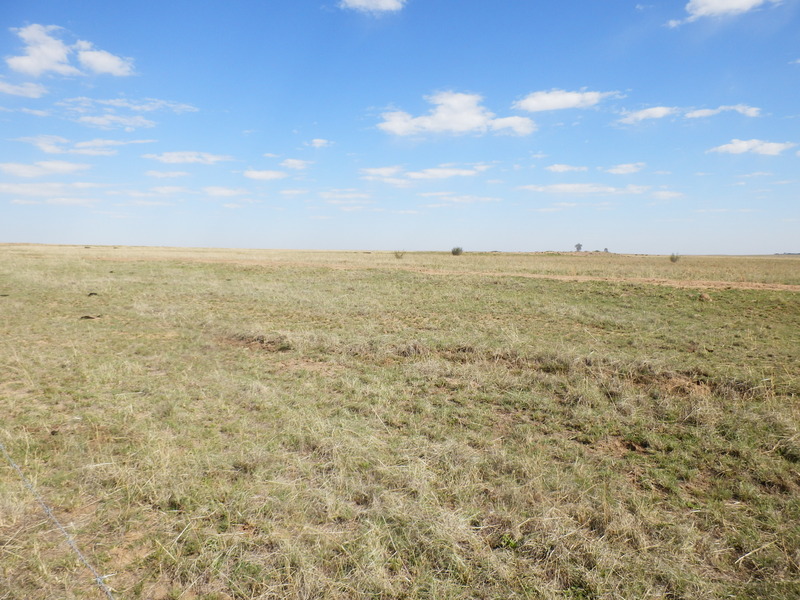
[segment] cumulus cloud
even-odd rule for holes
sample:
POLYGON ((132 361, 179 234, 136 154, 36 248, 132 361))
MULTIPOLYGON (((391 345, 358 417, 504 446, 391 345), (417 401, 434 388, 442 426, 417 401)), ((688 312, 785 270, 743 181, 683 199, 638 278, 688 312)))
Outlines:
POLYGON ((618 92, 567 91, 559 89, 555 89, 548 91, 540 91, 532 93, 514 104, 512 107, 532 112, 567 109, 572 108, 588 108, 597 104, 606 97, 613 96, 619 96, 618 92))
POLYGON ((35 77, 51 72, 63 75, 82 75, 86 73, 72 64, 71 60, 74 54, 82 67, 95 74, 108 74, 116 76, 127 76, 133 74, 133 60, 120 57, 103 50, 96 49, 91 42, 80 40, 70 46, 56 36, 63 28, 53 25, 32 24, 26 27, 12 29, 25 43, 22 55, 7 58, 6 62, 11 69, 35 77))
POLYGON ((692 22, 704 17, 725 17, 739 15, 761 7, 769 3, 778 4, 782 0, 692 0, 684 7, 689 16, 682 20, 672 20, 667 24, 671 27, 676 27, 684 23, 692 22))
POLYGON ((245 177, 255 180, 265 181, 282 179, 288 176, 286 172, 271 170, 254 170, 247 170, 243 173, 245 177))
POLYGON ((217 197, 233 197, 243 195, 249 193, 247 190, 238 188, 231 188, 219 186, 210 186, 203 188, 203 191, 210 196, 217 197))
POLYGON ((294 170, 304 170, 313 164, 313 161, 304 160, 296 159, 287 159, 280 163, 283 167, 294 170))
POLYGON ((777 155, 797 145, 794 143, 788 142, 782 143, 768 142, 756 139, 747 140, 733 139, 730 143, 718 146, 707 151, 712 152, 735 154, 752 153, 764 155, 777 155))
POLYGON ((586 171, 589 169, 584 166, 575 166, 564 164, 554 164, 549 166, 545 167, 546 170, 557 173, 574 172, 579 172, 586 171))
POLYGON ((97 74, 108 74, 116 76, 128 76, 133 74, 133 65, 132 60, 119 57, 103 50, 95 49, 91 42, 79 41, 76 45, 77 54, 79 63, 85 68, 97 74))
POLYGON ((468 169, 444 165, 438 167, 425 169, 420 171, 409 172, 405 175, 411 179, 445 179, 453 177, 466 176, 474 176, 490 168, 486 165, 478 165, 468 169))
POLYGON ((434 108, 426 115, 415 117, 403 111, 390 111, 382 114, 384 121, 378 124, 378 128, 388 133, 403 136, 431 133, 446 133, 450 134, 485 133, 492 131, 509 132, 518 135, 528 135, 537 129, 534 122, 528 118, 520 117, 495 118, 495 114, 481 105, 482 99, 480 95, 447 91, 424 97, 434 108))
POLYGON ((632 112, 626 113, 624 117, 618 120, 619 123, 628 124, 635 124, 644 120, 655 119, 659 119, 676 113, 677 108, 671 107, 659 106, 632 112))
POLYGON ((363 179, 369 181, 379 181, 400 187, 404 187, 409 185, 409 181, 405 178, 401 176, 404 170, 399 166, 389 166, 385 167, 365 168, 360 170, 363 179))
POLYGON ((617 165, 606 170, 606 172, 617 175, 631 174, 636 173, 642 170, 646 165, 642 162, 638 162, 636 163, 630 163, 617 165))
POLYGON ((648 191, 649 187, 645 186, 638 186, 630 185, 623 188, 594 183, 566 183, 564 184, 540 185, 530 185, 522 186, 518 189, 544 193, 570 195, 609 195, 632 194, 641 194, 648 191))
POLYGON ((30 98, 39 98, 47 93, 47 89, 41 85, 28 82, 21 84, 11 84, 0 79, 0 93, 30 98))
POLYGON ((737 105, 727 105, 721 106, 715 109, 704 109, 694 110, 686 113, 686 118, 700 118, 714 116, 726 111, 733 111, 749 117, 758 117, 760 114, 760 108, 748 106, 748 105, 739 104, 737 105))
POLYGON ((373 13, 396 12, 403 8, 406 0, 341 0, 339 7, 347 9, 351 9, 360 11, 373 13))
POLYGON ((168 164, 203 164, 210 165, 218 162, 234 160, 232 157, 225 155, 217 155, 204 152, 190 151, 176 151, 174 152, 166 152, 159 154, 149 154, 141 155, 145 158, 156 160, 168 164))
POLYGON ((319 138, 314 138, 305 144, 314 148, 319 148, 328 147, 334 144, 333 142, 325 139, 319 138))
POLYGON ((31 178, 52 175, 63 175, 73 173, 91 168, 90 164, 74 163, 63 161, 41 161, 33 164, 13 163, 0 163, 0 169, 5 173, 13 176, 31 178))

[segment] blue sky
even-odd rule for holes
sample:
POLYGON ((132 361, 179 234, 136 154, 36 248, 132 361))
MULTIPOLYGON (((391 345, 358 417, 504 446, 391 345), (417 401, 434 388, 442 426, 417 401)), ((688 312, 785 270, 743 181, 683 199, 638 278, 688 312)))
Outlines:
POLYGON ((770 254, 800 250, 800 0, 553 1, 417 0, 233 0, 223 3, 29 0, 0 7, 0 242, 330 249, 516 251, 608 249, 612 252, 770 254))

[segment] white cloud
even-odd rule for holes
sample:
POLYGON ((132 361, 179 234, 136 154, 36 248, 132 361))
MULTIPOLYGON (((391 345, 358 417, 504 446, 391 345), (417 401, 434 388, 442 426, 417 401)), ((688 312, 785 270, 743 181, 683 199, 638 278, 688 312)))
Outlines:
POLYGON ((626 124, 633 124, 650 119, 659 119, 673 114, 676 112, 676 108, 670 107, 659 106, 628 113, 622 118, 618 122, 626 124))
POLYGON ((189 192, 185 187, 179 186, 157 186, 149 189, 155 194, 160 195, 165 195, 184 194, 189 192))
POLYGON ((117 127, 123 128, 127 131, 132 131, 137 128, 150 128, 155 126, 155 122, 144 118, 138 115, 134 116, 125 116, 113 114, 105 114, 94 116, 83 116, 78 118, 76 122, 104 129, 111 129, 117 127))
POLYGON ((203 191, 210 196, 217 197, 231 197, 243 195, 249 193, 248 190, 237 188, 239 189, 219 186, 210 186, 203 188, 203 191))
POLYGON ((50 112, 45 110, 40 110, 25 108, 19 108, 20 112, 36 116, 43 117, 50 116, 50 112))
POLYGON ((778 4, 782 0, 692 0, 684 7, 689 14, 685 20, 672 20, 667 24, 671 27, 675 27, 683 23, 692 22, 703 17, 722 17, 733 16, 745 13, 760 7, 768 3, 778 4))
POLYGON ((4 93, 29 98, 39 98, 47 93, 47 89, 41 85, 28 82, 17 85, 8 83, 0 79, 0 93, 4 93))
POLYGON ((190 175, 189 173, 184 171, 162 171, 148 170, 145 174, 146 176, 158 178, 176 178, 190 175))
POLYGON ((554 164, 549 166, 545 167, 546 170, 557 173, 574 172, 579 172, 586 171, 589 169, 584 166, 573 166, 565 164, 554 164))
POLYGON ((636 163, 630 163, 617 165, 613 167, 605 170, 606 172, 617 175, 621 175, 630 174, 636 173, 642 170, 646 165, 642 162, 638 162, 636 163))
POLYGON ((405 187, 409 185, 409 181, 401 176, 403 169, 399 166, 387 166, 389 167, 365 168, 361 169, 362 179, 369 181, 379 181, 400 187, 405 187))
POLYGON ((73 173, 91 168, 90 164, 73 163, 65 161, 41 161, 33 164, 11 163, 0 163, 0 170, 9 175, 20 177, 38 177, 52 175, 63 175, 73 173))
POLYGON ((494 131, 500 131, 509 130, 515 134, 521 136, 528 135, 536 131, 537 127, 535 123, 530 118, 515 116, 510 117, 496 118, 492 119, 489 123, 490 128, 494 131))
POLYGON ((35 77, 51 72, 63 75, 84 75, 85 73, 70 63, 73 54, 77 54, 78 62, 86 69, 97 74, 108 74, 118 76, 133 75, 133 63, 131 59, 119 57, 103 50, 95 49, 92 43, 81 40, 71 46, 52 35, 63 30, 60 26, 34 24, 26 27, 10 29, 25 42, 24 54, 7 58, 6 62, 11 69, 35 77))
POLYGON ((129 131, 142 127, 153 127, 155 122, 139 114, 120 114, 120 111, 130 111, 134 113, 143 113, 159 111, 169 111, 176 114, 187 112, 197 112, 197 108, 187 104, 152 98, 147 98, 140 100, 131 100, 126 98, 104 99, 96 99, 85 97, 74 97, 61 101, 55 104, 63 108, 69 117, 82 124, 108 129, 116 127, 122 127, 129 131))
POLYGON ((153 159, 168 164, 205 164, 210 165, 219 162, 233 160, 232 157, 225 155, 217 155, 203 152, 191 151, 176 151, 174 152, 165 152, 161 154, 149 154, 143 155, 143 158, 153 159))
POLYGON ((72 50, 60 40, 48 34, 62 29, 55 25, 46 26, 35 24, 22 28, 11 28, 25 43, 24 54, 7 58, 6 62, 11 69, 29 75, 37 77, 47 72, 53 72, 63 75, 79 75, 80 71, 69 63, 69 56, 72 50))
POLYGON ((540 185, 531 185, 521 186, 519 189, 543 193, 573 195, 592 195, 596 194, 601 195, 638 194, 646 192, 649 188, 646 186, 635 186, 631 185, 621 188, 593 183, 570 183, 566 184, 540 185))
POLYGON ((83 41, 79 41, 76 45, 78 60, 82 66, 97 74, 108 74, 116 76, 128 76, 133 74, 134 72, 132 59, 118 57, 106 51, 95 49, 90 42, 83 41))
POLYGON ((478 165, 470 169, 459 168, 444 165, 434 168, 430 168, 414 172, 409 172, 405 175, 411 179, 443 179, 460 176, 474 176, 490 168, 485 165, 478 165))
POLYGON ((178 114, 186 112, 198 112, 197 108, 188 104, 153 98, 146 98, 139 100, 131 100, 126 98, 96 99, 82 96, 63 100, 57 104, 64 107, 73 112, 84 113, 96 110, 98 106, 107 110, 107 107, 128 109, 137 112, 150 112, 162 110, 168 110, 178 114))
POLYGON ((76 143, 73 149, 67 150, 68 153, 90 155, 100 155, 107 156, 114 155, 118 152, 112 148, 116 147, 135 144, 144 144, 157 142, 154 140, 137 140, 123 141, 97 138, 97 139, 90 140, 76 143))
POLYGON ((283 167, 290 169, 297 170, 304 170, 314 163, 312 161, 296 159, 287 159, 280 163, 283 167))
POLYGON ((325 139, 319 138, 315 138, 305 144, 314 148, 319 148, 328 147, 334 144, 333 142, 325 139))
POLYGON ((448 133, 452 134, 485 133, 492 131, 509 131, 518 135, 528 135, 537 129, 532 120, 521 117, 496 118, 493 113, 481 105, 482 97, 477 94, 458 93, 447 91, 424 97, 427 101, 435 106, 427 115, 414 117, 403 111, 392 111, 381 114, 385 121, 378 124, 378 128, 388 133, 401 136, 431 133, 448 133))
POLYGON ((251 170, 244 171, 244 176, 250 179, 265 181, 282 179, 288 176, 286 172, 271 170, 251 170))
POLYGON ((286 189, 279 192, 279 193, 286 196, 297 196, 307 194, 309 190, 299 189, 286 189))
POLYGON ((99 187, 99 184, 83 182, 78 182, 69 184, 65 183, 54 183, 26 183, 16 184, 0 183, 0 194, 29 197, 42 197, 47 198, 68 197, 76 193, 83 193, 87 190, 99 187))
POLYGON ((532 112, 567 109, 572 108, 587 108, 596 105, 603 99, 610 96, 619 96, 619 92, 591 92, 587 91, 571 92, 559 89, 555 89, 548 91, 540 91, 532 93, 514 104, 512 107, 532 112))
POLYGON ((727 105, 721 106, 715 109, 701 109, 688 112, 685 116, 688 118, 701 118, 713 116, 726 111, 734 111, 749 117, 758 117, 760 114, 760 109, 756 107, 752 107, 742 104, 737 105, 727 105))
POLYGON ((402 172, 402 167, 396 166, 388 166, 390 167, 366 168, 361 169, 361 173, 365 174, 365 178, 381 178, 392 177, 402 172))
POLYGON ((364 12, 378 13, 383 12, 395 12, 401 10, 407 0, 341 0, 339 5, 341 8, 358 10, 364 12))
POLYGON ((48 135, 42 135, 31 137, 19 138, 15 140, 32 144, 44 152, 50 154, 76 154, 96 156, 108 156, 117 155, 117 150, 113 147, 133 144, 152 143, 156 140, 136 140, 126 141, 103 139, 96 139, 75 143, 72 148, 66 147, 70 141, 60 136, 48 135))
POLYGON ((707 151, 714 152, 734 154, 740 154, 749 152, 764 155, 778 155, 785 150, 797 145, 790 142, 782 143, 768 142, 756 139, 746 140, 733 139, 730 143, 713 148, 707 151))

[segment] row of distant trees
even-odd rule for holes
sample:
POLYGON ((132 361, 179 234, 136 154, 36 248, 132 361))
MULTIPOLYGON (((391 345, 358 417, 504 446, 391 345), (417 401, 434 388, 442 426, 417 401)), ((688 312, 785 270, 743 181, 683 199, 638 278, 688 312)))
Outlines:
MULTIPOLYGON (((575 247, 576 252, 580 252, 582 250, 583 246, 581 243, 575 244, 575 247)), ((608 248, 604 248, 603 252, 609 253, 607 252, 609 252, 608 248)))

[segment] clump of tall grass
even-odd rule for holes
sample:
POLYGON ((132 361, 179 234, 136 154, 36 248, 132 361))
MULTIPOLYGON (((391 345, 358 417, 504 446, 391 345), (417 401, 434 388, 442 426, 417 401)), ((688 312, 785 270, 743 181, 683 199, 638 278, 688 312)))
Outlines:
POLYGON ((670 261, 673 263, 677 263, 679 261, 680 257, 681 256, 676 253, 672 253, 670 257, 670 261))

